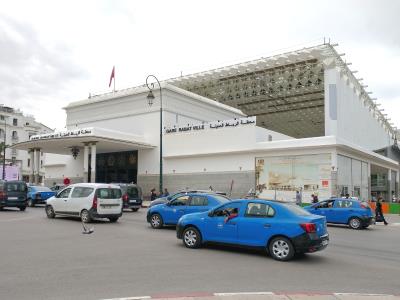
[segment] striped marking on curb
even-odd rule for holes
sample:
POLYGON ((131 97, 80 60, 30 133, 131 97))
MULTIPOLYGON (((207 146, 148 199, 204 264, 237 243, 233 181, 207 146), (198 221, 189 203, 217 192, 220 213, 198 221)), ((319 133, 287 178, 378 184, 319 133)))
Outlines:
POLYGON ((339 292, 335 293, 329 292, 305 292, 307 291, 299 292, 291 292, 229 292, 215 293, 197 292, 181 294, 175 293, 157 294, 150 296, 139 296, 118 298, 101 299, 104 300, 134 300, 157 299, 165 299, 172 298, 177 299, 181 298, 183 300, 186 298, 193 298, 212 297, 216 296, 220 297, 239 296, 255 296, 259 295, 278 296, 296 296, 294 295, 303 296, 327 296, 331 295, 333 296, 374 297, 399 297, 400 295, 386 294, 362 293, 347 293, 339 292))

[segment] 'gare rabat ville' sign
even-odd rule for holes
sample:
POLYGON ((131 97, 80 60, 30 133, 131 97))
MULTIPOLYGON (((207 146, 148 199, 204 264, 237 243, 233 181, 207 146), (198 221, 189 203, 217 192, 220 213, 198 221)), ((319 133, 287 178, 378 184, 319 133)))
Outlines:
POLYGON ((171 127, 165 127, 165 131, 164 129, 165 134, 174 133, 193 131, 197 131, 201 130, 212 129, 224 128, 242 126, 254 124, 254 126, 256 122, 256 118, 254 115, 253 117, 237 118, 229 120, 209 122, 208 123, 196 124, 192 124, 194 125, 189 124, 185 126, 177 126, 175 125, 171 127))
POLYGON ((79 129, 66 131, 44 134, 32 136, 30 139, 32 141, 37 140, 50 139, 63 138, 72 137, 76 137, 87 136, 92 134, 92 129, 90 128, 82 128, 84 129, 79 129))

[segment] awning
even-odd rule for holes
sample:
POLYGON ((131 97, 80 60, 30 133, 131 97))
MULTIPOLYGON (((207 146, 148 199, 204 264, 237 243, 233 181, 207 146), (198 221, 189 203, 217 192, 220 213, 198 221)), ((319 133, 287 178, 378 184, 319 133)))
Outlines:
POLYGON ((129 151, 141 149, 150 149, 155 147, 155 145, 149 144, 143 136, 117 131, 102 128, 90 127, 88 128, 81 128, 72 130, 56 132, 32 136, 29 141, 18 143, 11 146, 12 149, 27 150, 35 148, 40 148, 42 152, 46 153, 63 154, 71 155, 71 149, 75 147, 83 148, 85 144, 96 143, 96 152, 99 153, 116 152, 129 151))

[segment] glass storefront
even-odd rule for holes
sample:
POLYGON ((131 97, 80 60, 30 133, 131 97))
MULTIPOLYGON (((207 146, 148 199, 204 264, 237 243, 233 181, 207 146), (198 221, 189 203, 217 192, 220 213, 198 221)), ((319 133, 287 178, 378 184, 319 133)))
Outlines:
POLYGON ((275 199, 289 201, 295 201, 297 190, 301 193, 303 202, 310 202, 312 194, 317 195, 320 200, 331 197, 332 178, 331 171, 331 154, 319 154, 317 155, 306 155, 279 157, 262 157, 256 158, 256 180, 257 188, 261 198, 275 199))
POLYGON ((337 162, 337 174, 338 172, 337 181, 337 189, 336 194, 339 196, 345 196, 347 193, 351 196, 357 197, 364 200, 368 200, 368 165, 366 162, 348 157, 342 155, 338 155, 337 162))
MULTIPOLYGON (((126 152, 102 153, 96 155, 96 182, 111 183, 126 183, 137 182, 137 169, 138 151, 128 151, 126 152)), ((90 168, 89 166, 89 177, 90 175, 90 168)), ((89 158, 89 162, 91 161, 89 158)))

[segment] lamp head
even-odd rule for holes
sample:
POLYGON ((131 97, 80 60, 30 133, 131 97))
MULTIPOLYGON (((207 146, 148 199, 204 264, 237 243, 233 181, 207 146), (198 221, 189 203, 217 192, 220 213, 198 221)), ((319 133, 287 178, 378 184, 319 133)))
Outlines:
POLYGON ((148 104, 150 107, 151 105, 152 107, 153 101, 155 98, 152 92, 152 90, 150 90, 147 96, 148 104))

